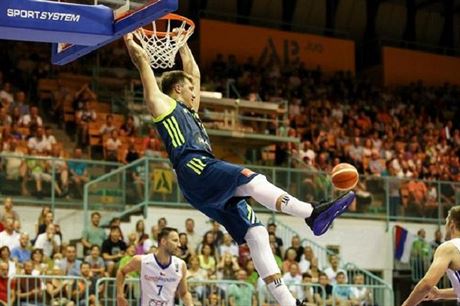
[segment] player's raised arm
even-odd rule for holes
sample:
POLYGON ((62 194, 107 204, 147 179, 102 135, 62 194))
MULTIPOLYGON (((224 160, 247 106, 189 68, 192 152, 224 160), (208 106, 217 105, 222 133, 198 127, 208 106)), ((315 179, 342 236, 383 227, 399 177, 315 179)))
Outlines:
POLYGON ((125 297, 124 290, 124 284, 126 277, 128 273, 136 271, 140 271, 141 265, 141 256, 138 255, 133 257, 129 263, 125 266, 117 271, 116 279, 117 299, 117 306, 128 306, 128 303, 125 297))
POLYGON ((194 90, 195 98, 193 101, 193 110, 198 111, 200 103, 200 93, 201 77, 200 70, 189 47, 186 42, 179 50, 179 52, 183 65, 183 70, 192 77, 193 81, 194 90))
POLYGON ((184 263, 182 267, 182 273, 183 275, 181 280, 178 286, 178 291, 179 295, 183 302, 185 306, 194 306, 192 296, 188 289, 188 284, 186 279, 187 273, 187 269, 185 263, 184 263))
POLYGON ((149 110, 154 117, 158 117, 167 112, 170 108, 170 98, 162 92, 157 83, 152 69, 150 66, 149 58, 146 52, 134 39, 132 33, 128 33, 124 38, 129 54, 134 64, 139 71, 144 91, 144 98, 149 110))
POLYGON ((445 244, 438 247, 435 253, 433 261, 430 267, 425 275, 418 283, 415 287, 410 295, 402 305, 403 306, 413 306, 417 305, 427 297, 431 293, 433 289, 442 277, 448 268, 451 262, 452 252, 458 252, 452 244, 445 244))

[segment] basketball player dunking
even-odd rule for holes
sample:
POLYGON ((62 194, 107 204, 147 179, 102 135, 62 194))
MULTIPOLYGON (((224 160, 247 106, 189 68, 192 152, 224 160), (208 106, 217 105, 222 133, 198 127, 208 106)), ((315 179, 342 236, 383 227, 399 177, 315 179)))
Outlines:
POLYGON ((428 300, 460 300, 460 206, 454 206, 449 211, 446 221, 445 229, 446 231, 446 242, 442 243, 435 251, 434 258, 432 263, 425 275, 418 283, 402 306, 409 306, 418 305, 420 302, 428 300), (438 289, 436 286, 444 274, 446 272, 453 288, 445 289, 438 289))
POLYGON ((164 227, 158 235, 158 247, 155 254, 137 255, 123 268, 118 270, 116 279, 117 293, 117 300, 118 306, 129 306, 128 302, 125 297, 124 290, 124 282, 127 274, 135 271, 140 273, 141 295, 141 299, 140 306, 173 306, 175 297, 177 291, 185 306, 193 306, 192 296, 189 292, 186 277, 187 268, 185 262, 174 255, 177 251, 180 244, 178 232, 175 228, 164 227))
POLYGON ((322 235, 328 230, 334 219, 343 213, 353 201, 356 196, 351 191, 333 201, 325 202, 315 205, 301 201, 268 181, 265 176, 253 172, 246 168, 216 159, 212 152, 208 135, 197 113, 200 102, 200 71, 189 48, 186 44, 178 50, 185 71, 170 71, 163 74, 160 87, 157 83, 147 54, 133 39, 133 34, 125 35, 125 41, 132 60, 139 71, 143 85, 145 102, 153 117, 153 121, 164 143, 177 177, 179 186, 186 200, 194 207, 212 219, 223 225, 238 244, 247 243, 256 269, 271 293, 280 305, 287 306, 303 305, 301 301, 296 301, 282 281, 281 274, 271 251, 267 231, 245 199, 250 197, 271 210, 286 213, 304 219, 315 235, 322 235))

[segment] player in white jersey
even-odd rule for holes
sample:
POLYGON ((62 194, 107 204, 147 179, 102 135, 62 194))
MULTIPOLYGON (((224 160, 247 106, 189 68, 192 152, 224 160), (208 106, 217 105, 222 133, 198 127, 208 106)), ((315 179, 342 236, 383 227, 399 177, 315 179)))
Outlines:
POLYGON ((193 306, 192 296, 189 292, 186 277, 187 268, 185 262, 174 255, 177 251, 180 245, 178 232, 176 229, 165 227, 158 235, 158 249, 154 254, 140 255, 134 256, 132 260, 124 267, 117 272, 117 277, 116 281, 117 289, 117 300, 118 306, 128 306, 124 291, 124 282, 127 274, 136 271, 140 273, 141 293, 141 297, 140 306, 174 306, 174 301, 177 291, 185 306, 193 306))
POLYGON ((460 206, 454 206, 449 211, 446 221, 445 229, 446 231, 446 242, 442 243, 436 250, 432 264, 424 276, 415 287, 410 295, 401 306, 409 306, 418 305, 420 302, 428 300, 456 300, 460 301, 460 206), (446 289, 438 289, 436 286, 442 277, 446 272, 452 284, 452 288, 446 289))

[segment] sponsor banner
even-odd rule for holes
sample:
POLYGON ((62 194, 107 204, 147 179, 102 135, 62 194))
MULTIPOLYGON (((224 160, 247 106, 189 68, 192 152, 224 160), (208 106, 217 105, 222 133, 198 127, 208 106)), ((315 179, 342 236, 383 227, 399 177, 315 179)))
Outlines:
POLYGON ((440 55, 410 50, 401 49, 390 47, 384 47, 382 51, 383 57, 383 70, 384 84, 389 86, 402 85, 420 80, 429 85, 441 85, 447 82, 454 84, 460 85, 460 58, 440 55))
POLYGON ((319 66, 326 72, 334 72, 338 70, 347 70, 355 72, 355 47, 353 41, 326 37, 308 34, 304 34, 229 23, 211 20, 201 19, 200 26, 200 60, 202 65, 209 66, 214 60, 217 54, 223 54, 226 59, 231 54, 236 56, 237 60, 240 64, 244 63, 248 57, 253 57, 260 66, 274 61, 282 65, 304 62, 308 68, 315 68, 319 66))

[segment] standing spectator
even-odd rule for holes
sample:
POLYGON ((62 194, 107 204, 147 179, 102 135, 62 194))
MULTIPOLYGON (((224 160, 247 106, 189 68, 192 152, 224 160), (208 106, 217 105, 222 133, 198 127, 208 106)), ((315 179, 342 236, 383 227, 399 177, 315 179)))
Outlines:
POLYGON ((76 259, 76 250, 75 246, 71 245, 67 245, 66 249, 65 250, 65 257, 64 259, 59 261, 58 266, 64 273, 65 275, 70 276, 79 276, 80 274, 80 269, 81 261, 78 259, 76 259))
POLYGON ((0 247, 6 246, 10 249, 14 249, 20 246, 19 238, 20 240, 20 234, 14 231, 14 219, 12 218, 7 218, 4 224, 4 229, 0 234, 0 247))
POLYGON ((12 249, 11 253, 11 257, 19 266, 27 261, 31 260, 31 252, 29 248, 29 235, 26 233, 21 233, 20 235, 19 242, 19 246, 12 249))
POLYGON ((3 262, 0 262, 0 305, 6 306, 10 305, 14 305, 16 294, 16 281, 12 279, 11 286, 10 290, 8 290, 8 271, 9 267, 7 263, 3 262), (8 292, 10 292, 10 296, 8 298, 8 292))
POLYGON ((71 181, 76 185, 77 189, 80 194, 80 197, 82 197, 83 189, 83 185, 89 181, 89 177, 87 169, 87 163, 83 161, 79 161, 82 157, 82 151, 80 148, 76 148, 74 152, 73 159, 76 159, 67 163, 69 171, 71 175, 71 181))
POLYGON ((336 277, 339 272, 343 272, 345 277, 345 282, 347 282, 346 271, 340 268, 339 267, 339 257, 336 255, 331 255, 329 259, 330 266, 324 270, 324 273, 328 276, 330 284, 334 285, 336 282, 336 277))
POLYGON ((185 232, 187 235, 189 245, 192 250, 196 250, 197 247, 201 240, 201 239, 200 235, 196 233, 195 228, 195 221, 191 218, 187 218, 185 221, 185 232))
POLYGON ((61 245, 61 241, 60 237, 56 233, 56 229, 54 224, 49 224, 47 227, 46 232, 39 235, 36 240, 35 243, 34 248, 43 250, 43 255, 48 258, 52 258, 53 254, 58 252, 61 245))
POLYGON ((122 239, 121 234, 121 230, 119 226, 111 226, 109 237, 103 242, 102 247, 102 255, 105 261, 107 268, 107 272, 109 276, 112 276, 116 269, 116 266, 120 260, 124 255, 127 248, 126 243, 122 239))
POLYGON ((91 270, 94 276, 99 277, 103 277, 105 274, 105 263, 103 259, 100 255, 101 251, 101 246, 95 244, 91 246, 89 255, 85 257, 85 262, 87 262, 90 264, 91 270))
POLYGON ((87 254, 90 248, 94 245, 102 246, 103 242, 106 240, 107 236, 104 229, 99 226, 100 222, 101 216, 99 212, 93 212, 91 215, 91 223, 88 227, 83 230, 82 237, 81 241, 84 247, 85 251, 84 253, 87 254))
MULTIPOLYGON (((228 300, 229 306, 256 306, 257 302, 254 295, 251 293, 253 292, 251 287, 246 285, 235 284, 231 284, 228 288, 228 300)), ((236 277, 237 281, 242 282, 247 282, 247 273, 245 270, 241 269, 236 272, 236 277)))

